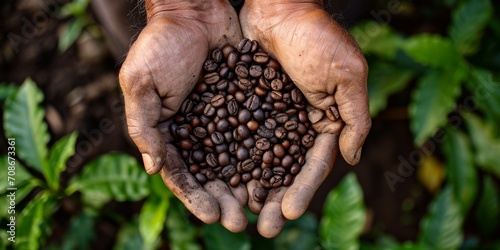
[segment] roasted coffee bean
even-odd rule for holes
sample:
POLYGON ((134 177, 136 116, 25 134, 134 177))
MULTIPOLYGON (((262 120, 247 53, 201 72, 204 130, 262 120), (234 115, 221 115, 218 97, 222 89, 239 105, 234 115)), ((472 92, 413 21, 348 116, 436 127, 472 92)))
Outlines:
POLYGON ((245 78, 239 80, 237 86, 238 84, 239 89, 242 91, 247 91, 251 89, 252 87, 252 86, 251 82, 247 79, 243 79, 245 78))
POLYGON ((279 79, 275 79, 271 81, 271 89, 275 91, 281 91, 283 87, 283 82, 279 79))
POLYGON ((220 49, 216 49, 214 51, 213 49, 212 55, 212 59, 217 63, 221 63, 224 58, 224 54, 220 49))
POLYGON ((291 121, 287 121, 284 125, 284 128, 289 131, 291 130, 295 130, 298 126, 298 123, 295 121, 289 120, 291 121))
POLYGON ((239 123, 237 118, 233 116, 229 116, 227 119, 229 123, 230 126, 232 127, 236 127, 240 124, 239 123))
POLYGON ((253 170, 255 166, 255 163, 250 159, 246 159, 248 160, 244 160, 241 164, 241 167, 243 171, 248 172, 253 170))
POLYGON ((273 68, 274 70, 278 70, 282 67, 281 66, 278 61, 277 61, 272 58, 270 58, 268 64, 265 66, 268 67, 273 68))
POLYGON ((217 108, 222 106, 223 104, 224 106, 225 101, 225 97, 223 95, 219 94, 211 98, 210 104, 214 107, 217 108))
POLYGON ((236 75, 241 78, 247 78, 249 73, 247 68, 246 67, 242 65, 238 65, 235 70, 236 75))
POLYGON ((273 135, 273 130, 269 129, 264 126, 259 126, 257 130, 257 134, 262 137, 267 138, 271 138, 273 135))
POLYGON ((269 118, 265 120, 265 127, 272 130, 276 128, 277 124, 276 120, 272 118, 269 118))
POLYGON ((287 138, 289 141, 293 141, 297 142, 301 139, 300 138, 299 134, 295 131, 289 131, 287 134, 287 138))
POLYGON ((283 111, 287 109, 287 104, 284 102, 278 101, 273 104, 274 109, 279 111, 283 111))
POLYGON ((253 57, 254 62, 258 64, 264 64, 268 63, 269 59, 269 56, 265 53, 262 52, 258 52, 254 54, 253 57))
POLYGON ((289 119, 287 114, 283 113, 278 113, 275 117, 276 121, 281 124, 282 124, 286 123, 289 119))
POLYGON ((216 85, 217 90, 222 91, 222 90, 226 90, 228 86, 228 81, 223 79, 224 80, 220 80, 216 85))
POLYGON ((280 166, 279 166, 272 168, 272 170, 274 175, 284 176, 286 172, 285 168, 280 166))
POLYGON ((291 92, 291 100, 296 104, 301 103, 303 100, 303 96, 299 89, 293 89, 291 92))
POLYGON ((280 175, 276 175, 272 177, 269 181, 272 187, 276 188, 282 186, 283 182, 283 177, 279 176, 280 175))
POLYGON ((228 144, 224 143, 223 144, 217 145, 215 147, 215 152, 219 154, 221 154, 228 151, 228 144))
POLYGON ((264 203, 267 197, 268 193, 268 192, 265 188, 261 187, 257 187, 251 192, 253 192, 252 196, 253 196, 254 201, 261 203, 264 203))
MULTIPOLYGON (((278 91, 272 91, 270 96, 271 96, 272 99, 276 101, 281 101, 283 97, 282 93, 278 91)), ((286 106, 286 103, 285 104, 286 106)))
POLYGON ((195 177, 199 183, 200 182, 202 184, 203 184, 207 182, 207 178, 204 174, 200 173, 195 173, 195 177))
POLYGON ((194 136, 198 137, 198 138, 202 139, 206 137, 208 133, 206 129, 202 127, 196 127, 193 131, 194 136))
POLYGON ((252 174, 252 178, 257 180, 261 178, 263 169, 261 168, 254 168, 251 174, 252 174))
POLYGON ((209 73, 204 76, 204 79, 205 83, 210 85, 213 84, 217 83, 220 79, 220 77, 218 73, 216 72, 211 72, 213 73, 209 73))
POLYGON ((205 137, 202 142, 202 143, 206 148, 210 148, 215 146, 215 144, 213 142, 210 137, 205 137))
POLYGON ((227 110, 230 116, 236 116, 238 114, 239 108, 237 103, 235 99, 231 99, 227 104, 227 110))
POLYGON ((314 124, 315 123, 319 122, 324 116, 324 112, 318 109, 312 108, 308 113, 308 118, 310 122, 314 124))
POLYGON ((258 85, 259 87, 265 90, 269 90, 271 88, 270 83, 267 79, 264 78, 264 76, 262 76, 259 78, 258 85))
POLYGON ((276 77, 276 73, 275 69, 268 67, 266 69, 265 67, 263 74, 264 78, 268 80, 272 80, 276 77))
POLYGON ((239 57, 238 53, 235 51, 234 51, 230 53, 229 54, 227 57, 227 65, 229 69, 234 70, 238 61, 239 57))
POLYGON ((251 77, 258 78, 262 75, 263 71, 261 67, 258 65, 252 65, 249 70, 249 73, 251 77))
MULTIPOLYGON (((267 91, 262 89, 263 88, 257 87, 254 89, 254 93, 258 96, 261 97, 265 97, 267 95, 267 91)), ((272 105, 270 105, 271 107, 272 109, 272 105)), ((265 102, 264 104, 266 104, 265 102)))
POLYGON ((250 181, 251 179, 252 181, 252 177, 251 173, 242 173, 241 176, 241 182, 246 183, 250 181))
POLYGON ((258 130, 259 125, 257 124, 259 123, 253 120, 252 120, 248 122, 247 123, 247 128, 248 126, 249 130, 254 131, 258 130))
POLYGON ((286 174, 283 180, 283 186, 288 186, 292 183, 293 177, 291 174, 286 174))
POLYGON ((234 47, 230 45, 227 45, 222 48, 223 56, 226 58, 228 58, 229 54, 234 51, 235 51, 235 48, 234 47))
POLYGON ((260 178, 267 180, 271 179, 272 175, 273 177, 272 169, 270 168, 265 168, 267 169, 263 169, 262 173, 262 177, 260 178))
POLYGON ((302 167, 305 163, 305 157, 304 155, 300 155, 297 160, 297 163, 301 165, 302 167))
MULTIPOLYGON (((192 112, 195 114, 199 115, 203 113, 205 107, 205 103, 201 102, 199 103, 197 103, 193 108, 192 112)), ((201 121, 201 116, 200 119, 201 121)))
POLYGON ((255 120, 259 122, 264 121, 266 117, 265 118, 265 114, 263 110, 262 109, 258 109, 253 112, 252 111, 252 115, 255 120))
POLYGON ((236 168, 232 165, 229 165, 225 166, 222 170, 222 174, 225 178, 229 178, 236 174, 237 173, 236 168))
POLYGON ((251 43, 252 44, 250 52, 253 53, 257 52, 259 49, 259 45, 257 41, 256 40, 252 40, 251 43))
POLYGON ((307 127, 302 123, 298 123, 297 129, 296 130, 299 135, 303 135, 307 133, 307 127))
POLYGON ((187 99, 182 103, 181 108, 181 113, 186 114, 191 112, 194 106, 193 102, 189 99, 187 99))
POLYGON ((308 134, 307 134, 303 136, 301 142, 303 146, 307 148, 311 148, 314 144, 314 137, 312 135, 308 134))
POLYGON ((237 173, 231 177, 229 181, 230 186, 233 187, 237 187, 239 184, 241 180, 241 175, 238 173, 237 173))
POLYGON ((291 166, 290 171, 290 173, 294 175, 298 174, 300 172, 301 166, 300 164, 296 163, 295 163, 291 166))
POLYGON ((216 167, 218 166, 218 162, 216 157, 214 153, 210 153, 206 155, 206 163, 211 167, 216 167))
POLYGON ((224 138, 223 134, 217 131, 211 134, 211 138, 214 143, 214 144, 218 145, 224 143, 225 138, 224 138))
POLYGON ((293 164, 294 160, 292 156, 290 155, 285 155, 281 161, 281 166, 285 168, 289 168, 293 164))
POLYGON ((208 117, 213 117, 211 116, 215 115, 216 111, 215 107, 213 107, 210 103, 206 105, 205 106, 205 110, 204 108, 203 114, 208 117))
POLYGON ((193 151, 191 155, 191 159, 195 162, 200 163, 204 161, 205 159, 205 153, 201 150, 197 150, 193 151))
POLYGON ((265 138, 261 138, 256 141, 255 146, 258 150, 266 151, 267 150, 271 147, 271 143, 265 138))
POLYGON ((218 122, 217 122, 216 126, 216 130, 219 132, 224 133, 227 131, 228 131, 229 127, 229 122, 227 120, 223 119, 218 122))
POLYGON ((272 163, 274 158, 274 154, 271 150, 267 151, 263 154, 262 158, 262 162, 266 164, 270 164, 272 163))
POLYGON ((248 110, 253 111, 260 107, 260 101, 258 96, 256 95, 251 95, 247 100, 244 105, 248 110))
POLYGON ((225 152, 220 152, 222 153, 219 153, 218 157, 218 161, 221 166, 226 166, 230 164, 230 158, 229 153, 225 152))
POLYGON ((337 107, 333 106, 329 106, 326 110, 326 114, 327 118, 331 120, 332 121, 337 121, 340 117, 339 111, 338 111, 337 107))
POLYGON ((210 103, 210 102, 212 98, 213 96, 214 98, 214 94, 209 92, 206 92, 201 95, 201 100, 205 103, 210 103))
POLYGON ((236 158, 241 161, 248 159, 249 156, 248 149, 242 146, 238 147, 238 148, 236 152, 236 158))
MULTIPOLYGON (((200 172, 201 169, 199 164, 192 163, 194 164, 190 164, 189 167, 189 172, 193 174, 195 174, 199 172, 200 172)), ((204 162, 204 157, 203 160, 204 162)))
POLYGON ((243 146, 248 147, 246 148, 250 148, 254 146, 255 144, 255 140, 251 137, 247 138, 243 141, 243 146))
POLYGON ((228 78, 229 72, 230 74, 230 69, 226 66, 222 67, 219 71, 219 76, 222 78, 228 78))
POLYGON ((245 139, 249 137, 250 135, 250 131, 247 126, 242 124, 237 127, 237 132, 239 136, 243 139, 245 139))
POLYGON ((219 107, 221 108, 218 108, 216 114, 218 118, 223 119, 227 118, 229 114, 228 115, 228 111, 227 108, 223 107, 219 107))
POLYGON ((285 128, 283 127, 277 127, 274 131, 274 136, 279 139, 285 139, 283 138, 287 137, 287 132, 285 128))
POLYGON ((238 53, 239 52, 243 54, 250 52, 250 51, 252 48, 252 41, 248 39, 244 38, 245 39, 241 40, 237 46, 238 53))
POLYGON ((275 156, 276 157, 280 158, 280 159, 284 157, 285 153, 286 153, 284 148, 283 146, 279 144, 275 144, 273 147, 273 152, 275 156))
POLYGON ((301 110, 298 114, 298 118, 301 123, 306 123, 308 120, 308 116, 306 111, 305 110, 301 110))
POLYGON ((190 126, 180 125, 182 126, 178 126, 175 132, 176 132, 176 135, 180 138, 185 139, 189 138, 189 136, 191 132, 190 126))
POLYGON ((238 115, 238 119, 239 123, 244 124, 250 121, 252 117, 251 118, 251 113, 250 111, 246 109, 241 109, 238 115))
POLYGON ((214 60, 210 59, 209 59, 204 62, 204 67, 205 71, 209 72, 213 72, 213 71, 217 70, 218 66, 219 66, 214 60))

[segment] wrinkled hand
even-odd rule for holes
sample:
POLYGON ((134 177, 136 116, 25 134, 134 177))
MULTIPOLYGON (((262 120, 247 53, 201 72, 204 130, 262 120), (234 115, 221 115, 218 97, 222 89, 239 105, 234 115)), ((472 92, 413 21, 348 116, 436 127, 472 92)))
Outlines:
POLYGON ((324 110, 335 104, 343 121, 333 122, 325 117, 313 126, 319 133, 315 141, 315 146, 309 150, 306 156, 306 163, 291 186, 271 190, 264 204, 253 201, 252 190, 261 184, 253 180, 247 186, 249 194, 248 206, 253 213, 260 213, 257 225, 258 232, 266 237, 273 237, 281 231, 287 219, 296 219, 302 215, 309 205, 315 192, 330 172, 340 149, 345 160, 352 165, 359 163, 362 146, 371 126, 369 113, 366 81, 368 72, 367 65, 362 53, 353 38, 323 10, 321 1, 267 0, 247 0, 239 15, 244 37, 258 41, 264 50, 276 57, 286 71, 313 107, 324 110))
POLYGON ((236 45, 242 38, 237 16, 233 8, 226 0, 208 1, 175 1, 151 0, 146 2, 146 7, 148 22, 129 52, 120 72, 119 77, 124 96, 127 121, 129 133, 142 155, 146 171, 150 174, 160 173, 166 185, 185 205, 194 215, 206 223, 219 222, 230 231, 241 231, 247 226, 247 219, 243 208, 247 201, 247 190, 242 186, 230 189, 223 181, 213 181, 201 186, 189 172, 177 149, 171 143, 173 139, 169 132, 169 120, 177 111, 183 101, 192 90, 200 76, 203 64, 210 50, 229 43, 236 45))

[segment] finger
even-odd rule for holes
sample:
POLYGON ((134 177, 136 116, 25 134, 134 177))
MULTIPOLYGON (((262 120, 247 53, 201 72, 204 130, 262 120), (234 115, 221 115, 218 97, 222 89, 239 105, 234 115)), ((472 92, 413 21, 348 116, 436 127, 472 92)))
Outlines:
POLYGON ((292 220, 299 218, 307 209, 316 191, 331 171, 332 168, 337 156, 338 152, 337 135, 333 134, 319 134, 316 139, 314 146, 310 148, 306 156, 306 162, 290 187, 284 196, 282 206, 283 213, 286 218, 292 220))
POLYGON ((242 207, 243 207, 246 205, 248 198, 248 193, 246 187, 242 184, 241 183, 237 185, 239 186, 234 187, 230 187, 231 192, 236 199, 238 200, 242 207))
POLYGON ((251 212, 255 214, 259 214, 264 204, 263 202, 259 202, 256 200, 255 199, 254 194, 254 190, 258 187, 262 187, 262 186, 258 180, 252 179, 246 184, 248 196, 248 207, 251 212))
POLYGON ((272 238, 279 234, 283 228, 286 222, 286 219, 283 214, 281 209, 281 205, 283 197, 288 187, 281 187, 279 188, 274 188, 270 190, 264 206, 261 211, 257 223, 257 229, 260 234, 264 237, 268 238, 272 238))
POLYGON ((371 127, 371 120, 369 112, 369 106, 366 80, 367 70, 366 61, 362 55, 351 54, 352 56, 357 58, 357 63, 361 73, 358 75, 345 76, 351 79, 347 84, 340 84, 335 94, 335 98, 337 102, 340 116, 345 123, 345 125, 341 132, 339 141, 340 145, 340 150, 344 158, 349 164, 354 165, 358 163, 360 159, 362 146, 366 138, 371 127))
POLYGON ((205 223, 210 224, 217 222, 219 220, 221 213, 217 200, 203 189, 192 174, 188 171, 184 162, 181 158, 176 148, 169 143, 166 148, 165 166, 161 169, 160 173, 165 184, 172 192, 186 207, 195 216, 205 223))
POLYGON ((240 202, 232 195, 230 190, 227 185, 227 184, 220 180, 216 180, 207 182, 204 186, 208 193, 212 195, 219 202, 220 210, 220 221, 221 225, 227 229, 232 232, 239 232, 243 231, 246 227, 248 223, 244 209, 240 202))
POLYGON ((150 84, 142 78, 130 78, 125 76, 129 74, 120 73, 120 81, 124 95, 125 109, 129 134, 141 153, 146 171, 150 174, 158 173, 164 164, 165 148, 162 136, 156 127, 160 118, 161 108, 161 100, 150 84))

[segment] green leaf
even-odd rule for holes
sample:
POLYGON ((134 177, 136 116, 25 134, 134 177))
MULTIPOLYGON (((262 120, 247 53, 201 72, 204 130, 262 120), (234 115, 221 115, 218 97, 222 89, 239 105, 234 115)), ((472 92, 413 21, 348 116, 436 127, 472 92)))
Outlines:
MULTIPOLYGON (((13 162, 11 157, 9 160, 7 155, 1 155, 0 158, 0 169, 1 173, 5 173, 5 176, 9 176, 14 178, 15 187, 19 187, 25 184, 31 179, 33 178, 31 174, 22 166, 20 162, 16 160, 14 165, 11 165, 9 170, 9 165, 8 163, 10 159, 12 163, 13 162)), ((9 185, 8 181, 3 181, 1 182, 0 183, 0 192, 2 192, 6 190, 9 185)))
POLYGON ((485 112, 486 116, 498 123, 500 123, 500 98, 497 97, 500 96, 500 83, 493 80, 492 72, 482 69, 472 68, 471 80, 467 81, 467 86, 470 91, 473 95, 474 99, 474 103, 484 112, 485 112))
POLYGON ((409 38, 404 47, 404 51, 417 62, 423 65, 438 68, 447 68, 456 69, 457 65, 463 61, 455 48, 451 40, 437 35, 425 34, 421 34, 409 38))
POLYGON ((163 229, 165 224, 170 203, 168 198, 160 197, 155 195, 151 195, 144 204, 140 212, 139 219, 139 230, 145 245, 152 245, 159 237, 163 229))
POLYGON ((460 83, 464 76, 462 71, 439 71, 435 70, 428 73, 420 79, 416 88, 413 93, 412 100, 409 107, 409 111, 411 118, 411 128, 415 137, 414 141, 419 147, 430 137, 437 132, 439 128, 446 124, 447 120, 447 114, 455 108, 456 104, 456 99, 460 93, 460 83))
POLYGON ((170 249, 175 250, 202 250, 201 246, 197 242, 198 229, 189 221, 186 215, 186 209, 182 203, 176 199, 172 199, 172 203, 168 213, 166 225, 167 229, 166 231, 168 235, 169 241, 169 245, 170 249))
POLYGON ((244 232, 237 233, 233 233, 224 228, 220 223, 210 225, 206 224, 203 226, 204 232, 204 242, 208 250, 250 250, 251 246, 250 239, 248 235, 244 232))
POLYGON ((52 189, 57 190, 59 186, 59 177, 61 172, 65 169, 66 165, 66 160, 74 154, 75 150, 75 145, 78 134, 77 132, 73 132, 57 141, 52 148, 50 153, 49 164, 47 164, 43 172, 48 184, 52 189))
POLYGON ((319 245, 317 231, 318 233, 318 221, 312 213, 305 213, 303 216, 296 220, 288 221, 280 234, 275 238, 273 250, 287 250, 318 249, 319 245))
POLYGON ((473 203, 477 193, 478 187, 477 172, 474 166, 474 161, 469 141, 465 134, 455 129, 446 129, 446 140, 443 145, 443 150, 446 156, 447 160, 446 168, 449 182, 456 198, 462 207, 463 216, 465 217, 468 211, 473 203))
POLYGON ((16 92, 18 88, 19 87, 11 83, 2 83, 4 82, 0 83, 0 106, 2 106, 8 97, 16 92))
POLYGON ((498 229, 500 218, 500 202, 498 190, 495 185, 493 179, 487 175, 483 182, 483 189, 476 209, 475 218, 481 230, 487 234, 492 234, 497 227, 498 229))
POLYGON ((82 32, 84 28, 88 23, 87 19, 83 17, 79 17, 71 20, 68 23, 64 28, 64 29, 59 38, 58 47, 58 51, 62 52, 66 51, 78 38, 82 32))
POLYGON ((86 213, 82 213, 73 218, 68 231, 66 235, 63 239, 61 250, 81 250, 90 249, 90 244, 95 236, 94 231, 95 217, 86 213))
POLYGON ((85 15, 86 9, 87 9, 90 2, 90 0, 72 0, 72 1, 68 3, 63 6, 62 7, 60 11, 59 16, 61 18, 70 17, 68 16, 78 17, 84 15, 85 15))
POLYGON ((30 166, 41 172, 43 171, 44 167, 47 163, 47 144, 50 138, 47 129, 47 125, 44 120, 44 110, 39 106, 43 99, 43 93, 38 89, 33 81, 28 78, 24 82, 16 94, 10 96, 5 105, 4 116, 4 126, 6 137, 11 138, 15 138, 16 144, 16 152, 19 158, 23 160, 30 166))
POLYGON ((134 224, 126 223, 121 228, 118 233, 116 243, 113 249, 118 250, 131 250, 144 249, 142 248, 143 244, 143 241, 139 232, 138 227, 134 222, 134 224))
POLYGON ((373 118, 382 110, 386 107, 388 97, 393 94, 398 92, 405 88, 414 75, 414 72, 410 70, 402 69, 396 67, 388 63, 378 62, 370 67, 370 73, 368 77, 368 88, 370 104, 370 113, 373 118))
MULTIPOLYGON (((15 192, 16 204, 20 204, 18 203, 23 200, 37 185, 33 182, 25 182, 24 184, 20 185, 16 185, 17 190, 15 192)), ((6 209, 10 206, 10 200, 6 198, 4 199, 0 199, 0 208, 2 208, 2 210, 0 210, 0 218, 2 217, 6 218, 10 216, 8 213, 10 209, 6 209)), ((0 194, 0 196, 5 197, 9 194, 10 194, 10 191, 6 191, 5 193, 0 194)))
MULTIPOLYGON (((16 241, 15 243, 16 249, 20 249, 35 250, 39 249, 40 239, 42 235, 42 225, 47 217, 44 217, 44 210, 46 210, 47 203, 48 197, 43 193, 41 193, 24 208, 21 212, 18 217, 19 223, 16 229, 16 241)), ((50 210, 45 212, 51 212, 50 210)))
POLYGON ((392 60, 396 58, 397 51, 401 48, 404 43, 403 38, 394 31, 390 26, 378 23, 374 21, 367 21, 359 24, 352 28, 350 32, 358 43, 365 54, 374 54, 380 57, 387 59, 392 60))
POLYGON ((363 192, 354 173, 348 173, 338 186, 329 193, 325 202, 323 213, 320 223, 319 233, 323 248, 328 249, 359 249, 359 242, 358 238, 362 231, 366 219, 365 214, 365 210, 363 202, 363 192))
POLYGON ((164 183, 163 180, 159 174, 154 174, 156 175, 152 175, 148 176, 149 180, 148 181, 150 185, 150 189, 152 194, 157 196, 159 197, 168 198, 174 196, 164 183))
POLYGON ((99 207, 111 199, 119 201, 136 201, 143 198, 149 194, 148 175, 133 157, 123 154, 115 153, 111 153, 100 157, 86 165, 80 174, 73 180, 68 188, 69 192, 79 190, 86 197, 87 201, 97 201, 93 205, 99 207))
POLYGON ((436 199, 431 203, 429 211, 422 221, 421 226, 421 232, 419 240, 420 244, 424 245, 429 249, 441 250, 456 249, 460 246, 463 240, 462 229, 463 217, 460 206, 454 197, 451 188, 447 187, 436 197, 436 199))
POLYGON ((454 10, 452 19, 453 21, 449 30, 449 34, 458 50, 463 54, 468 54, 473 53, 475 48, 477 48, 480 36, 483 30, 493 17, 493 7, 490 0, 467 0, 462 2, 459 7, 454 10))
POLYGON ((500 178, 500 166, 498 163, 498 152, 500 152, 500 138, 496 137, 495 131, 498 127, 497 124, 487 122, 482 120, 477 116, 471 113, 464 113, 463 116, 465 120, 470 137, 475 150, 474 151, 474 157, 476 164, 484 170, 494 174, 500 178))

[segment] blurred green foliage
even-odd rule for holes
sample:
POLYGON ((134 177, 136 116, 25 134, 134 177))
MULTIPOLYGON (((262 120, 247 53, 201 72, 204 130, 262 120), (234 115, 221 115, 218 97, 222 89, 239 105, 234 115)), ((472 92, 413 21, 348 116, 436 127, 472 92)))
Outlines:
MULTIPOLYGON (((368 83, 371 113, 374 119, 385 112, 391 99, 400 98, 409 92, 411 97, 407 106, 415 147, 420 148, 440 133, 442 138, 431 155, 442 155, 445 162, 446 181, 440 187, 421 222, 420 231, 415 241, 400 243, 389 235, 377 234, 375 242, 360 240, 361 234, 375 234, 366 231, 367 216, 362 189, 353 173, 346 175, 336 188, 330 191, 320 218, 308 213, 297 220, 288 222, 280 235, 273 239, 255 238, 244 232, 236 234, 231 233, 218 224, 200 226, 193 223, 185 207, 166 189, 160 176, 149 176, 133 157, 118 153, 106 154, 90 162, 67 183, 61 180, 61 174, 66 168, 66 162, 74 153, 78 134, 74 132, 49 145, 50 137, 44 117, 43 94, 29 78, 19 88, 12 84, 0 84, 0 106, 4 108, 3 127, 7 138, 16 138, 16 165, 17 233, 14 245, 7 241, 8 236, 3 229, 0 233, 0 250, 14 246, 18 249, 89 249, 96 238, 95 229, 99 220, 110 220, 119 225, 114 249, 156 249, 161 246, 176 250, 217 249, 404 249, 499 249, 498 233, 500 229, 500 192, 497 184, 500 177, 500 165, 497 156, 500 151, 500 86, 498 82, 500 69, 500 18, 493 14, 496 7, 491 0, 440 0, 433 4, 451 10, 451 19, 446 34, 417 33, 407 37, 388 25, 370 21, 362 22, 351 30, 367 57, 370 67, 368 83), (70 219, 68 229, 58 243, 47 241, 53 232, 54 218, 64 199, 78 200, 83 208, 70 219), (132 219, 115 216, 107 205, 110 201, 125 202, 143 202, 139 213, 133 215, 132 219), (465 222, 478 229, 465 235, 465 222)), ((61 38, 59 47, 63 52, 75 41, 87 23, 85 15, 88 0, 70 2, 62 8, 61 17, 71 19, 61 38)), ((0 222, 8 223, 8 199, 1 199, 0 222)), ((7 173, 9 158, 4 154, 0 159, 1 173, 7 173)), ((0 184, 0 195, 6 196, 7 182, 0 184)), ((399 179, 388 179, 395 184, 399 179)), ((255 223, 255 217, 250 217, 251 223, 255 223)))

